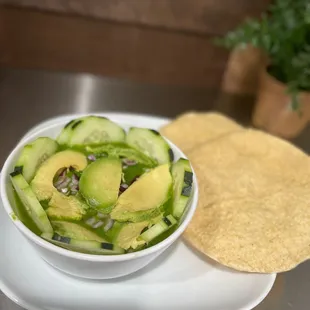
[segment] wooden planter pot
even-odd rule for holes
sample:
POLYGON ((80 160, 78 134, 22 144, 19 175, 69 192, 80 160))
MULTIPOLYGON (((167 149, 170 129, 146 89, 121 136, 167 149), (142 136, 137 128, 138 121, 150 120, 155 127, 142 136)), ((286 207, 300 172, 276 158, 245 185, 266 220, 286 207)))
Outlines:
POLYGON ((273 134, 286 138, 292 138, 297 136, 306 126, 310 118, 310 92, 300 92, 298 98, 299 105, 297 111, 294 107, 291 96, 287 94, 287 90, 286 85, 280 82, 270 75, 268 74, 266 70, 262 70, 260 77, 260 84, 255 108, 253 114, 253 123, 256 127, 261 128, 273 134))

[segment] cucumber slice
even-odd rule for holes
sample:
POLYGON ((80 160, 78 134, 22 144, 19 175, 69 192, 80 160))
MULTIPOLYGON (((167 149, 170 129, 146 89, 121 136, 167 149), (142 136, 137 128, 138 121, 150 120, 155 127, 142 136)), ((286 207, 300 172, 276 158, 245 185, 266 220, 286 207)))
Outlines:
POLYGON ((31 143, 26 145, 23 149, 19 158, 16 163, 15 170, 21 171, 26 181, 29 182, 32 180, 38 168, 43 162, 57 151, 58 145, 56 141, 47 137, 40 137, 31 143))
POLYGON ((189 161, 181 157, 177 162, 172 165, 171 173, 173 178, 173 193, 172 212, 173 216, 178 219, 183 215, 185 209, 191 194, 192 190, 193 174, 189 161))
POLYGON ((22 203, 30 217, 36 225, 40 230, 42 232, 48 233, 52 233, 53 229, 49 220, 43 208, 37 199, 30 186, 26 181, 22 174, 17 171, 10 174, 12 183, 15 190, 22 203))
POLYGON ((124 254, 125 250, 111 243, 94 241, 89 241, 73 239, 71 238, 62 236, 56 233, 55 234, 49 233, 42 233, 41 237, 50 242, 56 245, 72 251, 80 252, 89 254, 104 255, 109 255, 124 254))
POLYGON ((79 120, 72 125, 72 132, 71 137, 69 143, 70 146, 80 145, 95 144, 99 144, 111 142, 121 142, 125 141, 125 131, 119 126, 113 122, 103 117, 92 116, 88 116, 79 120))
POLYGON ((157 131, 143 128, 131 127, 127 135, 126 141, 131 147, 135 148, 143 153, 148 156, 152 158, 159 164, 163 164, 172 162, 174 158, 173 152, 169 145, 166 141, 157 131))
POLYGON ((75 239, 86 241, 90 241, 107 242, 107 241, 98 235, 94 232, 78 224, 70 222, 62 221, 52 221, 51 223, 55 233, 62 236, 75 239))
POLYGON ((144 240, 137 240, 144 228, 148 227, 149 223, 148 220, 143 222, 133 223, 123 223, 115 222, 111 230, 107 233, 113 243, 126 250, 130 249, 128 248, 136 249, 146 243, 144 240))
POLYGON ((72 120, 65 125, 61 132, 58 136, 57 138, 57 142, 61 145, 65 145, 69 143, 72 133, 72 129, 73 125, 79 121, 79 119, 75 119, 73 120, 72 120))
POLYGON ((101 158, 92 163, 84 170, 80 179, 79 188, 80 186, 80 192, 84 198, 85 198, 89 205, 93 206, 100 210, 101 209, 109 208, 114 205, 118 197, 120 184, 122 177, 122 165, 120 159, 110 158, 101 158))
POLYGON ((169 216, 164 217, 161 221, 154 225, 144 232, 142 233, 138 239, 139 240, 143 240, 147 242, 149 242, 153 240, 153 239, 157 237, 161 234, 165 232, 172 227, 177 223, 177 220, 171 215, 167 215, 169 216))

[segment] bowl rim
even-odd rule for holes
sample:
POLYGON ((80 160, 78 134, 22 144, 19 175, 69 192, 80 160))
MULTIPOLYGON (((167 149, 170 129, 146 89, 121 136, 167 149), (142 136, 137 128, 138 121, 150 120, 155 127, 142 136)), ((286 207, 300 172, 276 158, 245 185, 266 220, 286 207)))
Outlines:
MULTIPOLYGON (((0 177, 0 196, 5 210, 10 219, 17 228, 22 233, 31 241, 37 245, 49 251, 54 252, 62 256, 68 257, 79 260, 98 262, 115 262, 126 261, 150 255, 166 248, 179 238, 186 228, 194 215, 198 202, 198 187, 197 178, 194 170, 192 166, 194 190, 188 206, 188 210, 184 217, 183 221, 175 231, 171 235, 152 247, 135 252, 116 255, 98 255, 81 253, 68 250, 57 246, 45 240, 34 233, 20 220, 14 220, 10 214, 14 213, 14 211, 9 200, 6 189, 6 178, 10 173, 9 169, 15 156, 19 153, 24 146, 40 136, 48 136, 50 135, 39 134, 60 125, 65 125, 66 121, 65 119, 43 127, 44 122, 40 123, 42 125, 39 130, 32 131, 29 136, 22 138, 10 153, 3 166, 0 177)), ((180 152, 180 157, 187 158, 187 156, 174 144, 168 139, 164 137, 174 151, 180 152)), ((125 126, 125 122, 120 122, 113 120, 113 121, 121 126, 125 126)), ((73 118, 75 115, 71 114, 73 118)))

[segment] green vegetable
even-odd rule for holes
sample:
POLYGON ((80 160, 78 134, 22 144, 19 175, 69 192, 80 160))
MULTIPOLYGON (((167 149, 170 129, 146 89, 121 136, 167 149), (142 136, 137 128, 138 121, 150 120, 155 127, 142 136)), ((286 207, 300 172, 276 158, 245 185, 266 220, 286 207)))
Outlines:
POLYGON ((173 200, 172 213, 175 218, 180 219, 183 214, 186 207, 192 191, 193 173, 189 161, 181 157, 177 162, 172 165, 173 187, 173 200))
POLYGON ((104 117, 96 116, 88 116, 81 119, 73 124, 71 128, 72 130, 70 141, 67 143, 71 146, 77 145, 98 144, 106 143, 111 142, 124 142, 126 134, 124 130, 120 126, 104 117))
POLYGON ((296 109, 297 95, 299 91, 310 91, 310 6, 308 0, 277 0, 269 8, 268 12, 263 14, 260 19, 249 19, 235 30, 230 32, 223 38, 215 40, 217 43, 228 48, 243 47, 251 45, 264 51, 268 57, 270 64, 267 69, 270 74, 277 79, 287 85, 288 91, 292 96, 294 109, 296 109))
POLYGON ((75 251, 88 254, 103 255, 115 255, 124 253, 123 249, 111 243, 83 240, 72 239, 72 238, 62 236, 57 234, 47 233, 42 233, 41 237, 54 244, 69 250, 75 251))
POLYGON ((33 178, 36 172, 39 167, 43 162, 57 151, 58 145, 56 141, 47 137, 40 137, 35 140, 31 143, 26 145, 23 149, 17 162, 15 166, 15 170, 20 170, 24 177, 27 182, 30 182, 33 178))
POLYGON ((83 172, 79 184, 81 193, 88 203, 90 205, 97 208, 98 210, 102 209, 103 210, 112 206, 115 204, 118 197, 119 189, 121 181, 122 173, 122 167, 120 159, 110 158, 101 158, 94 162, 89 165, 83 172))
POLYGON ((157 131, 150 129, 143 128, 131 127, 128 132, 126 139, 127 144, 133 148, 134 148, 156 161, 159 164, 163 164, 172 162, 174 158, 173 152, 169 145, 166 141, 157 131))
POLYGON ((13 187, 15 203, 11 215, 14 220, 20 220, 37 235, 58 246, 73 251, 98 255, 115 255, 139 251, 157 243, 170 235, 176 229, 179 218, 183 212, 191 190, 192 174, 188 161, 183 159, 173 164, 174 155, 168 143, 157 131, 144 128, 131 128, 127 136, 124 129, 104 117, 88 116, 70 121, 62 130, 56 141, 45 137, 39 138, 24 148, 10 176, 13 187), (175 184, 179 186, 175 191, 175 184), (180 182, 174 182, 176 178, 180 182))
POLYGON ((172 227, 177 224, 177 220, 171 215, 169 215, 165 217, 160 221, 141 234, 138 240, 143 240, 147 242, 149 242, 151 241, 165 232, 172 227))
POLYGON ((69 222, 63 221, 52 221, 51 223, 55 233, 68 238, 74 238, 72 239, 91 241, 106 242, 106 240, 101 237, 94 232, 76 223, 69 222))
POLYGON ((21 173, 14 171, 10 175, 13 186, 17 194, 24 206, 29 216, 35 224, 40 230, 42 232, 48 233, 52 233, 53 229, 49 220, 43 208, 40 204, 36 197, 31 188, 21 173))
POLYGON ((136 222, 144 221, 157 216, 160 215, 161 211, 160 207, 164 205, 171 195, 172 179, 169 169, 169 164, 165 164, 157 167, 142 176, 135 182, 123 193, 119 197, 114 208, 111 212, 111 218, 118 221, 123 222, 129 221, 136 222))
POLYGON ((97 146, 86 146, 86 152, 93 154, 98 158, 98 157, 102 157, 102 154, 106 156, 120 158, 124 158, 132 160, 134 160, 147 166, 152 167, 156 166, 156 164, 155 160, 146 155, 139 151, 129 146, 125 143, 106 143, 108 144, 104 144, 97 146))

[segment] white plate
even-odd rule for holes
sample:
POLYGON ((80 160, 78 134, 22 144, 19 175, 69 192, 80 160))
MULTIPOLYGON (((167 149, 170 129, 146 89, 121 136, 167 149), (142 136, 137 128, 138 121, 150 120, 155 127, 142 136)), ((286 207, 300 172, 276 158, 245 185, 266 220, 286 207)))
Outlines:
MULTIPOLYGON (((161 309, 230 310, 252 309, 261 302, 272 288, 276 275, 251 274, 236 272, 214 263, 196 254, 181 241, 178 242, 147 267, 129 276, 115 280, 99 281, 90 281, 74 278, 61 273, 48 265, 36 255, 34 251, 16 229, 4 212, 2 205, 0 205, 0 288, 7 296, 20 305, 30 310, 78 310, 121 309, 150 310, 161 309)), ((129 123, 134 123, 138 126, 149 127, 156 129, 167 121, 166 119, 134 115, 114 114, 102 114, 117 121, 124 120, 129 123)), ((47 122, 57 122, 65 117, 59 117, 47 122)), ((72 117, 65 116, 68 120, 72 117)))

